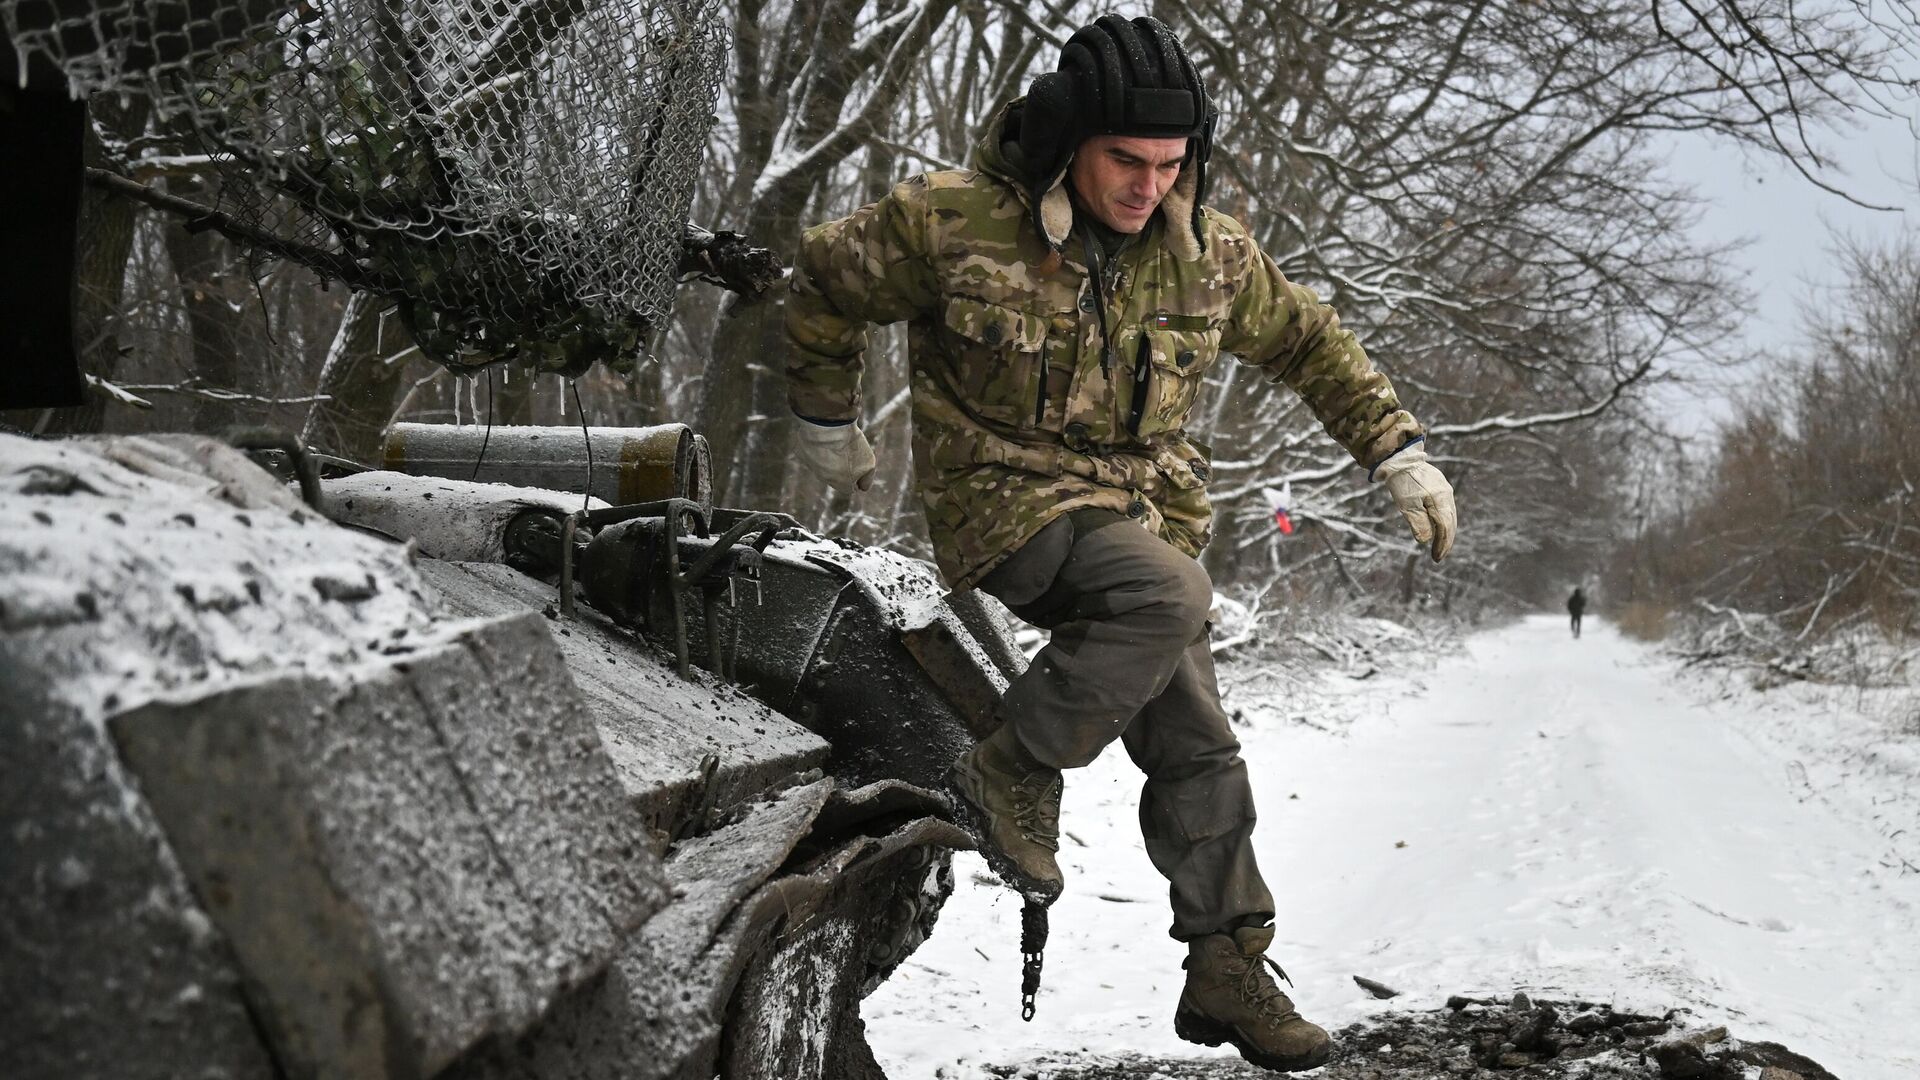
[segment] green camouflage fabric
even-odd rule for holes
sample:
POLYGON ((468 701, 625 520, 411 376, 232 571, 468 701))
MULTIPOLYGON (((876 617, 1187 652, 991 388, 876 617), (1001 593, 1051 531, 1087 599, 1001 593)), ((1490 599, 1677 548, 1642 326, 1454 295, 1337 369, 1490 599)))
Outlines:
POLYGON ((1103 371, 1097 296, 1077 234, 1063 244, 1037 228, 1000 136, 1013 102, 1002 111, 975 154, 975 169, 911 176, 878 201, 806 232, 795 260, 784 314, 791 347, 786 369, 791 409, 799 416, 826 421, 857 420, 869 325, 907 322, 915 473, 939 567, 950 586, 970 586, 1053 519, 1079 507, 1102 507, 1126 514, 1196 558, 1210 535, 1209 450, 1184 427, 1204 378, 1224 351, 1258 365, 1300 394, 1333 438, 1369 469, 1422 432, 1348 330, 1310 289, 1288 282, 1237 221, 1207 207, 1198 238, 1172 194, 1148 227, 1110 266, 1106 325, 1113 339, 1111 371, 1103 371))

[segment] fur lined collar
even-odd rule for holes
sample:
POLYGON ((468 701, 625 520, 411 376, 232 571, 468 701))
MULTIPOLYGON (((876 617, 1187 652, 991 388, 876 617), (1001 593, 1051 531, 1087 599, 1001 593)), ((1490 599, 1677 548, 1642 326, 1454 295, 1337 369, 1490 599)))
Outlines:
MULTIPOLYGON (((1195 204, 1198 176, 1196 168, 1183 168, 1173 187, 1163 199, 1158 211, 1164 217, 1166 242, 1175 257, 1183 261, 1196 261, 1202 256, 1204 249, 1196 230, 1199 216, 1195 204)), ((1074 220, 1072 199, 1066 183, 1066 169, 1062 169, 1040 196, 1037 220, 1048 244, 1056 250, 1061 250, 1071 232, 1074 220)), ((1028 192, 1021 191, 1023 201, 1032 198, 1028 192)))

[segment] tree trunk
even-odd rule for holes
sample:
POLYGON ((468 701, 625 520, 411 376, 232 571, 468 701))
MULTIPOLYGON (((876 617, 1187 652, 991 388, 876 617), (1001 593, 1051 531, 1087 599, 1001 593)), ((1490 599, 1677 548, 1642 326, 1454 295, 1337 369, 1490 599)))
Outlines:
POLYGON ((629 393, 627 409, 637 418, 637 423, 644 426, 672 422, 679 418, 667 415, 669 405, 666 384, 665 360, 658 355, 649 355, 637 366, 629 393))
MULTIPOLYGON (((242 304, 251 285, 243 265, 227 241, 214 229, 194 233, 174 221, 165 228, 165 241, 176 277, 180 303, 189 321, 193 376, 207 388, 242 389, 239 347, 242 304)), ((213 434, 235 423, 240 418, 232 403, 198 398, 190 421, 193 431, 213 434)), ((169 193, 211 206, 217 197, 209 182, 197 177, 170 179, 169 193)))
MULTIPOLYGON (((137 204, 88 185, 81 194, 73 292, 73 329, 75 346, 83 372, 111 381, 121 360, 119 333, 126 274, 137 222, 137 204)), ((124 165, 101 138, 102 129, 122 145, 142 131, 150 111, 146 98, 136 96, 123 106, 109 95, 96 95, 88 104, 90 122, 85 140, 86 166, 122 172, 124 165)), ((37 430, 55 435, 100 432, 108 422, 109 396, 96 390, 78 407, 47 410, 29 424, 37 430)))
POLYGON ((312 405, 304 424, 303 439, 309 446, 370 465, 378 461, 387 423, 402 389, 404 363, 387 364, 386 358, 406 351, 405 332, 399 319, 389 318, 381 325, 386 302, 367 293, 354 292, 342 311, 339 327, 325 359, 315 393, 332 398, 312 405))
MULTIPOLYGON (((883 75, 855 111, 862 123, 844 122, 841 116, 852 88, 870 60, 853 51, 855 18, 863 0, 838 0, 833 17, 822 16, 805 45, 820 67, 804 86, 753 87, 735 103, 742 116, 769 120, 768 99, 785 90, 794 102, 793 134, 781 151, 806 150, 806 164, 771 178, 746 214, 746 233, 791 263, 814 191, 821 179, 865 143, 872 123, 898 96, 913 74, 904 64, 883 75)), ((714 447, 717 493, 736 505, 750 506, 777 498, 790 458, 791 423, 787 422, 782 368, 787 351, 779 302, 764 302, 719 319, 703 384, 699 425, 714 447), (779 418, 749 423, 752 415, 779 418)), ((918 56, 953 7, 953 0, 933 0, 890 51, 872 57, 883 69, 889 59, 918 56)))
POLYGON ((757 323, 760 336, 751 354, 756 361, 745 366, 753 383, 752 410, 740 438, 742 473, 736 487, 736 505, 751 507, 772 506, 783 498, 787 469, 792 460, 793 419, 787 406, 786 383, 781 369, 787 350, 783 304, 763 305, 757 323))

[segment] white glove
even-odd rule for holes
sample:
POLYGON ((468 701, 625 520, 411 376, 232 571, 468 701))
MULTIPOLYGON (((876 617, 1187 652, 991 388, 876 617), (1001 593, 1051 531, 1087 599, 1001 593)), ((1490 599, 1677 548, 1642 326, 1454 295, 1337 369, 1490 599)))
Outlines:
POLYGON ((1444 558, 1451 548, 1456 530, 1456 513, 1452 488, 1439 469, 1430 463, 1423 447, 1413 446, 1398 452, 1375 468, 1374 479, 1385 483, 1396 506, 1408 522, 1416 540, 1423 544, 1430 544, 1431 558, 1437 562, 1444 558))
POLYGON ((870 443, 856 423, 828 426, 797 418, 798 426, 796 445, 800 461, 837 491, 867 491, 870 487, 878 465, 870 443))

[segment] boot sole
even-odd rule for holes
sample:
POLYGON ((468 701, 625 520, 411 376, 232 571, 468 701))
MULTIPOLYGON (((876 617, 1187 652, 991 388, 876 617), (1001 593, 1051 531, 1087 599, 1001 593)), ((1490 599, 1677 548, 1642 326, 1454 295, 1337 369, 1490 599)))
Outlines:
POLYGON ((1235 1027, 1185 1012, 1176 1012, 1174 1027, 1177 1035, 1186 1041, 1209 1046, 1218 1046, 1228 1042, 1250 1063, 1272 1071, 1293 1072, 1317 1068, 1328 1063, 1332 1056, 1332 1045, 1330 1041, 1305 1054, 1287 1057, 1264 1053, 1243 1037, 1235 1027))
POLYGON ((1020 871, 1016 863, 991 842, 991 823, 988 814, 967 796, 957 776, 950 774, 946 784, 946 792, 964 826, 976 839, 977 849, 987 863, 990 870, 1005 884, 1027 900, 1049 907, 1064 892, 1064 884, 1043 882, 1020 871))

